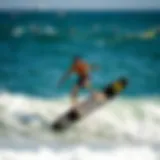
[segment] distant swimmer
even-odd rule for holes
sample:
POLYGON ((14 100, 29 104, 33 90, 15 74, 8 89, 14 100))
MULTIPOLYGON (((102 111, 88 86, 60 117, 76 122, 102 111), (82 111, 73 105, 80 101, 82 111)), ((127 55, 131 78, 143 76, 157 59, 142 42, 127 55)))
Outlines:
POLYGON ((75 56, 77 57, 74 57, 72 64, 68 71, 63 75, 58 84, 59 87, 72 73, 75 73, 78 77, 76 83, 73 88, 72 91, 71 95, 72 97, 72 104, 75 105, 77 104, 77 95, 80 89, 85 88, 91 91, 92 91, 91 86, 90 80, 89 77, 89 73, 93 70, 97 69, 98 68, 97 65, 90 65, 86 62, 79 56, 75 56))

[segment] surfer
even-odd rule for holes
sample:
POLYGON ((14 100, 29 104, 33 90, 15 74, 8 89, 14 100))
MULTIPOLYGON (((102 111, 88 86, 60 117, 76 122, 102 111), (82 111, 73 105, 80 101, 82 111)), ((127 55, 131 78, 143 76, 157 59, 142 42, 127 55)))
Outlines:
POLYGON ((75 73, 78 77, 76 83, 72 89, 71 96, 72 100, 72 104, 75 105, 77 102, 77 95, 80 89, 84 88, 87 89, 92 92, 92 89, 90 81, 89 76, 90 71, 94 70, 98 68, 97 65, 90 65, 86 62, 79 56, 78 56, 74 57, 74 58, 70 68, 69 69, 62 77, 59 82, 58 85, 59 86, 73 73, 75 73))

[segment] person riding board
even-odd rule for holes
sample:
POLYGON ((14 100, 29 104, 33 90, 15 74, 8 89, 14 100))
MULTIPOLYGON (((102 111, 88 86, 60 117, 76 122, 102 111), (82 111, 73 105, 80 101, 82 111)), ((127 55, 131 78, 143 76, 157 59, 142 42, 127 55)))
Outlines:
POLYGON ((98 67, 95 65, 90 65, 86 62, 79 56, 75 56, 77 57, 74 57, 73 62, 71 66, 67 72, 63 75, 58 84, 58 86, 63 83, 64 83, 64 82, 70 75, 74 73, 78 76, 77 81, 72 90, 71 96, 72 98, 72 104, 75 105, 77 104, 77 95, 80 89, 85 88, 91 91, 92 91, 91 86, 90 80, 89 77, 89 73, 93 70, 97 69, 98 67))

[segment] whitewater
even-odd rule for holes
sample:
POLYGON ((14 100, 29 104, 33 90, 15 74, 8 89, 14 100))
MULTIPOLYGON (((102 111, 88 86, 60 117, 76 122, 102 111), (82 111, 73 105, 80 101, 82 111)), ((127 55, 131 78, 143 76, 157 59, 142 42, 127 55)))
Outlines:
MULTIPOLYGON (((14 94, 6 92, 2 92, 0 95, 0 138, 1 140, 0 159, 44 159, 48 156, 48 159, 69 159, 67 160, 76 159, 88 159, 89 157, 92 159, 128 159, 131 155, 133 160, 145 159, 154 160, 160 156, 159 151, 160 145, 160 112, 159 107, 160 101, 159 97, 134 98, 124 97, 117 97, 114 101, 107 103, 101 108, 87 117, 83 119, 68 130, 59 134, 55 133, 50 129, 50 125, 54 120, 68 109, 69 109, 70 105, 69 97, 65 96, 60 98, 45 98, 31 97, 24 94, 14 94)), ((81 102, 86 98, 81 97, 81 102)))

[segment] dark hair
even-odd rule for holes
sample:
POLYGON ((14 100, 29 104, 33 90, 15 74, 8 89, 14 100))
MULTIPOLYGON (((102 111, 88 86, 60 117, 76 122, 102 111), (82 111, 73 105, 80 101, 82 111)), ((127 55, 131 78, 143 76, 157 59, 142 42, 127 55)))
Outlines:
POLYGON ((74 61, 76 61, 82 58, 80 57, 82 56, 77 55, 75 56, 74 57, 74 61))

